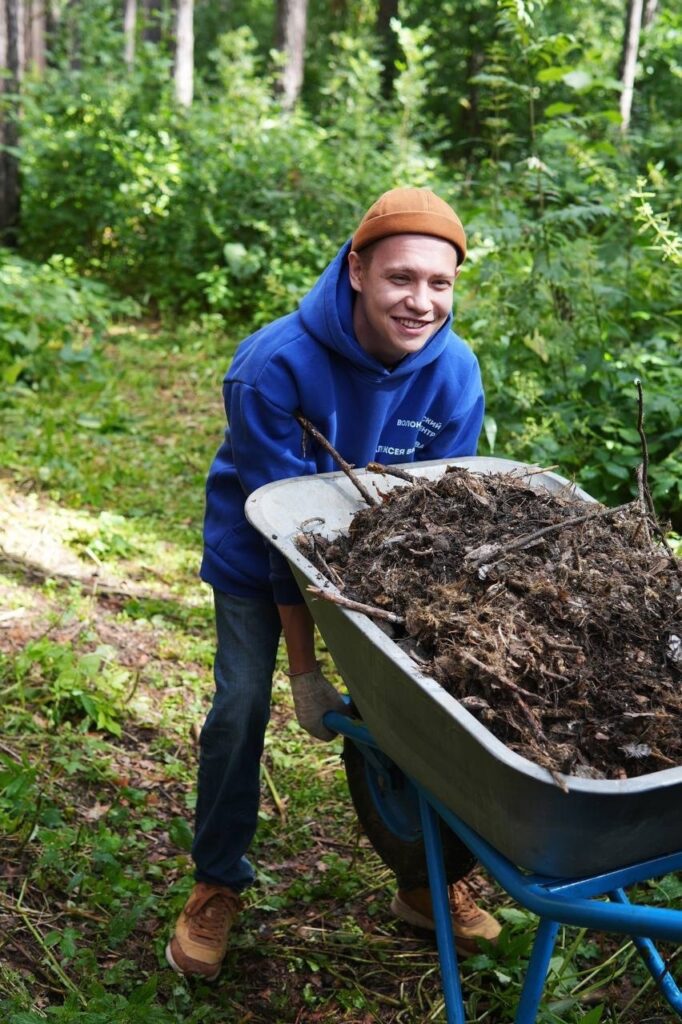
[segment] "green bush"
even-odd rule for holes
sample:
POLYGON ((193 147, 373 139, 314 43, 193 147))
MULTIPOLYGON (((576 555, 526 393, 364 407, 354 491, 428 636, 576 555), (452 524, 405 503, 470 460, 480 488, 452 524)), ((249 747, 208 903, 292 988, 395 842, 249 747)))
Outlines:
POLYGON ((105 285, 75 275, 73 260, 53 255, 45 264, 37 265, 20 258, 7 250, 0 249, 0 377, 4 384, 1 393, 8 397, 18 385, 36 388, 49 385, 56 375, 76 366, 91 361, 104 332, 114 315, 133 314, 137 311, 135 304, 116 299, 105 285))
MULTIPOLYGON (((378 194, 402 180, 428 179, 434 160, 423 155, 415 136, 409 145, 398 129, 403 115, 388 112, 380 96, 380 65, 354 40, 338 36, 336 54, 326 71, 328 95, 324 117, 316 123, 302 110, 286 115, 275 101, 271 78, 261 68, 250 31, 245 28, 221 36, 211 56, 214 95, 205 91, 189 113, 174 106, 163 91, 154 107, 140 101, 141 82, 136 74, 113 78, 100 69, 80 77, 56 69, 29 90, 24 113, 22 243, 25 253, 43 260, 58 248, 82 272, 94 274, 143 301, 151 300, 164 309, 191 312, 202 309, 266 319, 289 310, 352 230, 367 204, 378 194)), ((405 69, 409 88, 414 92, 418 71, 405 69)))
MULTIPOLYGON (((643 379, 654 495, 661 513, 681 522, 680 474, 682 433, 672 396, 679 385, 678 326, 682 295, 679 255, 679 165, 662 148, 665 131, 624 142, 619 129, 618 86, 598 49, 570 34, 567 21, 531 5, 499 0, 487 5, 480 69, 464 86, 474 89, 482 132, 456 167, 444 161, 461 146, 447 136, 451 122, 428 86, 444 73, 436 33, 427 22, 395 24, 401 55, 391 103, 382 94, 382 65, 366 22, 353 35, 336 32, 328 63, 317 60, 309 102, 286 114, 275 99, 272 76, 249 28, 224 33, 204 60, 190 112, 173 104, 164 53, 152 48, 123 76, 116 59, 91 56, 81 70, 53 68, 42 83, 27 85, 22 126, 24 252, 41 261, 61 252, 73 268, 167 312, 230 318, 245 332, 292 309, 378 194, 397 184, 430 185, 453 202, 467 224, 472 251, 458 288, 458 329, 480 354, 489 405, 484 446, 513 457, 560 465, 605 501, 626 501, 635 491, 634 469, 641 458, 632 378, 643 379)), ((660 67, 672 75, 673 54, 663 47, 660 67)), ((24 372, 20 351, 8 373, 24 372)), ((73 358, 74 346, 63 345, 65 359, 73 358)))
MULTIPOLYGON (((471 262, 461 278, 458 322, 462 333, 475 345, 482 363, 488 406, 484 446, 498 454, 560 467, 562 473, 575 476, 600 500, 610 503, 627 501, 637 493, 635 469, 642 460, 635 377, 642 380, 652 490, 659 512, 679 529, 682 513, 682 432, 677 398, 682 382, 677 320, 682 303, 682 271, 667 257, 663 239, 640 230, 639 206, 633 201, 627 164, 616 169, 585 140, 581 154, 589 172, 581 179, 574 164, 548 147, 541 167, 516 166, 513 183, 509 177, 498 219, 490 219, 496 203, 479 200, 473 219, 471 262), (541 189, 545 205, 537 204, 541 189)), ((666 203, 665 188, 656 201, 666 203)))
POLYGON ((83 731, 90 729, 103 730, 117 736, 121 735, 120 717, 123 709, 125 694, 130 685, 130 672, 113 661, 113 650, 104 644, 92 652, 77 654, 70 647, 44 638, 29 642, 16 658, 15 667, 17 682, 24 696, 35 699, 39 689, 41 705, 47 720, 53 728, 66 721, 74 722, 83 731))

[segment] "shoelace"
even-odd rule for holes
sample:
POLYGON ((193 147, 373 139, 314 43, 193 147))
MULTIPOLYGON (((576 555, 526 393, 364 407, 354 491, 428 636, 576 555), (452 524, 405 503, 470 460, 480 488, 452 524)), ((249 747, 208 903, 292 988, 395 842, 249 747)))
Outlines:
POLYGON ((186 915, 190 924, 192 937, 196 939, 219 943, 223 940, 229 919, 235 916, 239 908, 238 898, 232 893, 219 889, 198 897, 194 903, 186 909, 186 915))
POLYGON ((457 917, 465 924, 472 923, 481 916, 481 912, 472 897, 465 882, 458 882, 450 886, 450 899, 453 910, 457 917))

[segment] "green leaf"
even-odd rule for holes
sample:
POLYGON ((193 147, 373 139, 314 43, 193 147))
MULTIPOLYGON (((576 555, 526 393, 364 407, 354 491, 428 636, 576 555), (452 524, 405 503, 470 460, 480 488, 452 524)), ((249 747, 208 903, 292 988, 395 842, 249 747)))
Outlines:
POLYGON ((22 372, 29 364, 27 359, 18 359, 3 370, 3 379, 6 384, 10 386, 15 384, 22 372))
POLYGON ((491 454, 494 452, 496 438, 498 429, 496 421, 492 416, 486 415, 484 418, 483 426, 484 434, 488 444, 491 454))
POLYGON ((168 830, 168 834, 171 841, 179 848, 187 852, 191 850, 193 839, 193 833, 185 818, 175 817, 171 821, 168 830))
POLYGON ((599 1005, 594 1007, 585 1015, 580 1020, 579 1024, 597 1024, 601 1021, 604 1009, 604 1005, 599 1005))
POLYGON ((155 995, 157 990, 158 984, 157 976, 152 975, 145 983, 137 987, 130 995, 129 1002, 132 1005, 138 1006, 149 1003, 155 995))
POLYGON ((538 82, 553 82, 565 80, 566 75, 571 73, 572 69, 570 66, 554 66, 540 70, 536 77, 538 82))
POLYGON ((540 358, 543 363, 547 364, 549 361, 549 355, 546 340, 537 329, 531 334, 526 335, 523 339, 523 344, 540 358))
POLYGON ((571 88, 577 90, 581 90, 589 88, 593 82, 593 77, 589 72, 582 70, 574 70, 563 76, 563 81, 571 88))
POLYGON ((562 102, 557 102, 549 105, 545 110, 545 116, 551 118, 570 114, 575 109, 575 105, 562 102))
POLYGON ((66 927, 63 933, 60 942, 60 950, 63 955, 71 960, 75 954, 77 946, 78 933, 74 928, 66 927))

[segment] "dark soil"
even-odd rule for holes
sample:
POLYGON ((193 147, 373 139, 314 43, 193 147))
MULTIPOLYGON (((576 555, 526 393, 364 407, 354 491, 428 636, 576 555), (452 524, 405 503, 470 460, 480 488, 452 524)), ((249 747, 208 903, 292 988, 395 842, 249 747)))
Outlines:
POLYGON ((404 623, 394 628, 394 637, 420 665, 508 747, 554 772, 593 778, 628 778, 682 764, 682 563, 655 539, 637 501, 618 510, 578 501, 570 491, 554 496, 513 475, 478 475, 454 467, 436 482, 424 482, 391 490, 380 505, 358 511, 347 535, 330 542, 316 536, 314 557, 321 571, 341 578, 344 596, 398 614, 404 623))

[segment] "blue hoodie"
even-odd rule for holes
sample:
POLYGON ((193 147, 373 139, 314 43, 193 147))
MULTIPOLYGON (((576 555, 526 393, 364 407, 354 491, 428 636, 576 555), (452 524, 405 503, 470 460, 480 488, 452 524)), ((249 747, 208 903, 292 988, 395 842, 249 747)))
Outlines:
POLYGON ((477 360, 465 343, 450 330, 452 316, 419 351, 409 354, 390 370, 363 350, 353 332, 353 294, 346 265, 350 243, 346 243, 294 312, 262 328, 239 345, 222 389, 228 422, 225 439, 210 469, 207 484, 202 578, 218 590, 240 596, 275 599, 278 604, 296 604, 303 600, 286 563, 244 518, 244 499, 259 486, 279 479, 339 470, 330 455, 305 435, 294 414, 300 410, 348 463, 362 468, 370 461, 392 464, 475 454, 485 404, 477 360))

